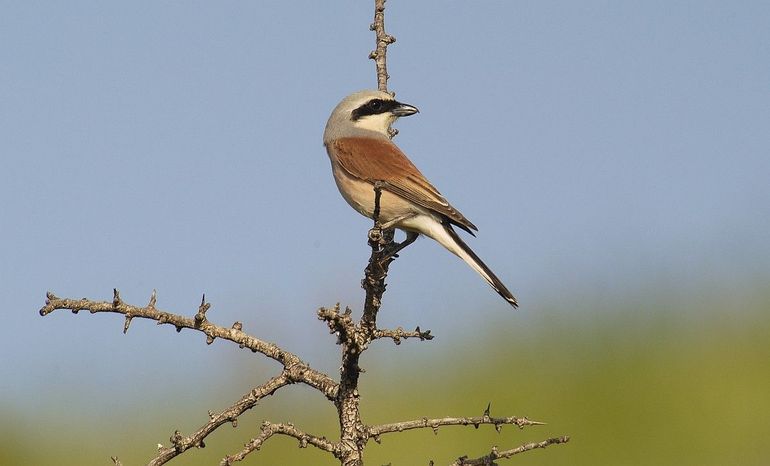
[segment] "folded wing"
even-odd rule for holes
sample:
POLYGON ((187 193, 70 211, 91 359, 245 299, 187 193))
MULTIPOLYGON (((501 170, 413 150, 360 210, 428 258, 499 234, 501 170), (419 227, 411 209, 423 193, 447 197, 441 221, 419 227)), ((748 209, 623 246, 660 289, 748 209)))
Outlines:
POLYGON ((377 181, 383 182, 383 189, 447 218, 450 223, 454 224, 472 234, 478 228, 448 203, 440 193, 421 173, 399 148, 389 140, 368 138, 350 137, 337 139, 333 143, 339 165, 350 175, 373 184, 377 181))

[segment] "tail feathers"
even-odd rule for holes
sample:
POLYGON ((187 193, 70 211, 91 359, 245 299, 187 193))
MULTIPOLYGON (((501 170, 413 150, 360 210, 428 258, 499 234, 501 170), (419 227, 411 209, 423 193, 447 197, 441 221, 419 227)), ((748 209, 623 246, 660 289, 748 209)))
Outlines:
POLYGON ((434 238, 449 250, 462 259, 481 275, 497 293, 507 301, 512 307, 517 308, 518 306, 517 300, 507 288, 489 268, 458 235, 450 225, 446 223, 442 225, 448 237, 447 239, 451 239, 451 243, 442 241, 438 238, 434 238))

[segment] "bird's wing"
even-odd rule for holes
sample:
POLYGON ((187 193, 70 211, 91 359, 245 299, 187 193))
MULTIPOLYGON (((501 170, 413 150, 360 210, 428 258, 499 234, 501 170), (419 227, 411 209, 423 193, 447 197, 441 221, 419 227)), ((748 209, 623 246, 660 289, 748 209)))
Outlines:
POLYGON ((339 138, 331 143, 339 164, 347 173, 356 178, 372 183, 379 181, 384 183, 384 189, 422 207, 444 216, 452 223, 472 234, 472 230, 477 230, 476 226, 450 205, 440 193, 421 173, 399 148, 389 140, 358 137, 339 138))

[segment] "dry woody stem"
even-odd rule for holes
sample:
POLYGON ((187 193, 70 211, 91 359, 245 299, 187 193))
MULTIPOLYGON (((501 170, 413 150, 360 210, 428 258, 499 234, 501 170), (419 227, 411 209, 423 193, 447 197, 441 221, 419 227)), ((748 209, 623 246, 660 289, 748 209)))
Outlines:
POLYGON ((386 59, 387 51, 387 47, 396 41, 395 37, 390 35, 385 32, 384 18, 385 14, 385 0, 375 0, 375 8, 374 21, 370 26, 370 30, 374 31, 376 36, 376 49, 370 53, 369 58, 375 60, 378 89, 384 92, 388 92, 387 86, 387 82, 390 76, 388 76, 386 59))

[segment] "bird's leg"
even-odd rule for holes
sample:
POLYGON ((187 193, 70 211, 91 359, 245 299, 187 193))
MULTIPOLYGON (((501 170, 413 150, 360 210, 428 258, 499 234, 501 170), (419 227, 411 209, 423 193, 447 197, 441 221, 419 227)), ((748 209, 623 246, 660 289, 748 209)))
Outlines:
POLYGON ((415 242, 418 237, 419 237, 419 233, 414 232, 410 231, 405 231, 406 237, 402 242, 398 243, 393 242, 389 243, 385 250, 384 249, 384 254, 381 260, 391 260, 394 258, 398 257, 398 253, 406 247, 415 242))
POLYGON ((393 238, 394 226, 399 223, 415 216, 417 214, 411 213, 391 219, 384 223, 377 222, 376 226, 381 230, 380 242, 383 246, 383 252, 382 261, 391 260, 397 257, 397 253, 407 246, 415 241, 419 234, 413 232, 405 231, 406 235, 406 239, 400 243, 393 242, 393 238))
MULTIPOLYGON (((394 236, 393 231, 396 224, 404 220, 414 217, 417 214, 412 214, 412 213, 394 218, 381 224, 378 218, 379 210, 379 200, 377 196, 375 199, 375 214, 378 214, 374 217, 375 225, 369 232, 369 239, 384 246, 386 246, 392 243, 394 236)), ((413 240, 408 243, 409 245, 413 240)))
POLYGON ((416 213, 410 213, 393 218, 386 222, 382 223, 378 223, 378 225, 382 230, 386 230, 394 228, 397 224, 405 220, 411 219, 417 215, 416 213))
POLYGON ((416 215, 415 213, 411 213, 394 218, 384 223, 380 223, 380 202, 382 189, 385 183, 379 180, 374 183, 374 204, 373 217, 375 224, 373 228, 369 230, 369 240, 371 245, 379 244, 383 247, 380 262, 390 261, 397 257, 397 253, 415 241, 419 235, 418 233, 407 231, 405 240, 400 243, 394 243, 394 226, 399 223, 416 215))

